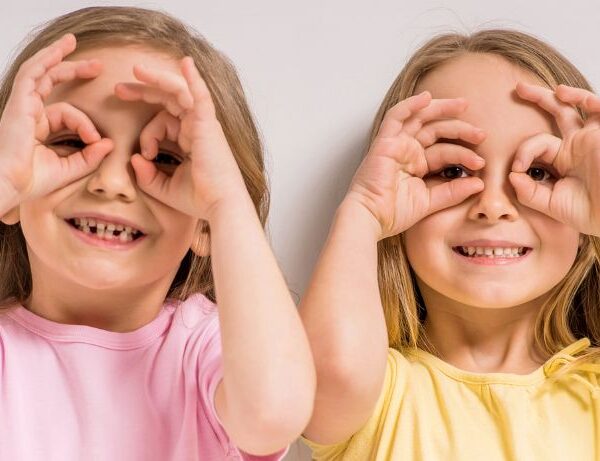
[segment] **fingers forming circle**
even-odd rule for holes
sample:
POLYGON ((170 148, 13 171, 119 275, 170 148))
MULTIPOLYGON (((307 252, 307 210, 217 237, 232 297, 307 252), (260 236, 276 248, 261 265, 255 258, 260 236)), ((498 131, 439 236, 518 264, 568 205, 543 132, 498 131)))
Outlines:
POLYGON ((438 143, 433 145, 425 150, 425 156, 427 163, 429 172, 437 171, 445 166, 457 165, 461 165, 467 168, 475 171, 483 168, 485 164, 485 160, 474 152, 474 151, 463 146, 447 143, 438 143))
POLYGON ((51 132, 57 132, 65 128, 76 132, 84 143, 89 144, 98 142, 101 138, 93 123, 85 113, 71 105, 65 102, 60 102, 45 107, 46 114, 49 124, 49 128, 51 132))
POLYGON ((517 173, 525 173, 530 167, 534 160, 538 159, 550 165, 554 165, 562 143, 561 139, 549 133, 539 133, 522 142, 516 151, 511 170, 517 173))
POLYGON ((156 156, 158 152, 160 142, 164 140, 169 140, 174 142, 178 141, 180 129, 180 121, 167 111, 161 111, 145 126, 140 135, 140 145, 143 157, 150 160, 156 156))

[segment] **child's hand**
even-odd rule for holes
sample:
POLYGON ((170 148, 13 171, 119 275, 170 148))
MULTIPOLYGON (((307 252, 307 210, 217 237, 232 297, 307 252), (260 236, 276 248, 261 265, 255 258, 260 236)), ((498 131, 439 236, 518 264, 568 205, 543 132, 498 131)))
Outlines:
POLYGON ((134 74, 142 83, 119 83, 115 89, 117 96, 125 100, 143 100, 150 103, 161 103, 165 108, 144 129, 140 137, 141 153, 133 156, 131 160, 139 186, 145 192, 166 204, 191 216, 210 221, 211 212, 220 204, 230 200, 239 200, 247 192, 239 169, 217 118, 210 93, 191 58, 187 57, 181 61, 182 77, 174 73, 134 66, 134 74), (164 140, 176 142, 180 150, 181 164, 175 168, 161 168, 152 161, 158 161, 159 143, 164 140))
POLYGON ((468 148, 456 144, 438 143, 438 139, 459 139, 476 145, 484 139, 485 133, 467 122, 455 119, 466 107, 466 101, 461 99, 432 100, 429 93, 425 92, 402 100, 386 113, 377 135, 353 180, 344 202, 357 204, 371 215, 379 240, 394 235, 407 229, 426 216, 444 208, 460 203, 469 196, 484 189, 482 180, 475 177, 461 178, 430 186, 423 180, 426 175, 451 165, 462 165, 472 170, 478 170, 484 166, 484 159, 468 148))
POLYGON ((560 85, 554 91, 542 86, 519 83, 516 90, 520 97, 537 105, 552 114, 558 126, 562 139, 547 133, 542 133, 532 137, 521 144, 515 156, 510 177, 519 201, 525 205, 573 227, 582 233, 600 236, 600 98, 587 90, 560 85), (584 122, 573 106, 579 106, 588 116, 584 122), (540 177, 535 179, 528 173, 530 169, 540 177))
POLYGON ((96 60, 74 61, 63 61, 64 57, 74 51, 76 45, 75 36, 68 34, 48 47, 39 51, 21 66, 15 78, 12 90, 0 120, 0 190, 5 201, 0 208, 5 210, 25 200, 45 195, 93 171, 112 147, 111 140, 102 140, 93 124, 85 114, 67 103, 57 103, 44 107, 44 101, 57 84, 77 79, 88 79, 96 77, 101 71, 101 64, 96 60), (87 146, 83 150, 61 157, 51 148, 45 145, 50 134, 63 130, 76 133, 87 146))

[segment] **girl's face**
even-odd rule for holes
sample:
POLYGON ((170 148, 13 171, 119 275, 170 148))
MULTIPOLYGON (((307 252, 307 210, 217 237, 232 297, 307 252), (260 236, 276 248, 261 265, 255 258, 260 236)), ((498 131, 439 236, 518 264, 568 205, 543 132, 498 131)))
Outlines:
MULTIPOLYGON (((165 205, 142 192, 138 187, 130 161, 132 154, 140 152, 139 140, 142 129, 161 110, 161 106, 138 102, 124 102, 114 95, 115 84, 119 82, 135 82, 132 65, 143 63, 148 67, 161 68, 180 74, 178 61, 161 52, 139 47, 108 47, 77 52, 68 59, 99 59, 103 65, 103 72, 91 81, 78 81, 58 86, 48 99, 47 104, 63 101, 75 106, 87 114, 103 137, 109 137, 115 146, 94 172, 42 198, 21 204, 19 212, 22 229, 27 241, 28 252, 36 291, 36 280, 62 284, 66 287, 75 286, 96 290, 135 289, 162 290, 165 294, 175 275, 182 259, 190 247, 198 220, 165 205), (139 242, 119 248, 111 248, 83 239, 72 225, 74 216, 84 217, 105 216, 104 221, 126 220, 146 235, 139 242)), ((65 132, 51 134, 47 144, 52 145, 60 156, 73 152, 78 144, 76 134, 65 132)), ((178 146, 161 142, 161 150, 177 154, 178 146)), ((170 168, 164 162, 163 156, 158 168, 170 168)))
MULTIPOLYGON (((408 259, 417 276, 419 287, 427 304, 457 304, 485 308, 499 308, 517 306, 533 301, 537 305, 543 301, 543 295, 562 280, 574 262, 578 248, 579 234, 574 229, 520 204, 509 181, 508 177, 516 150, 525 139, 540 132, 555 132, 552 121, 547 114, 529 104, 519 100, 514 91, 518 80, 540 84, 534 75, 512 64, 500 57, 488 54, 465 54, 446 63, 424 77, 414 93, 429 90, 435 98, 465 97, 470 105, 459 118, 486 130, 487 138, 478 146, 466 145, 486 160, 484 168, 476 172, 464 172, 479 176, 484 182, 484 190, 459 204, 430 215, 406 231, 404 235, 408 259), (486 264, 480 264, 481 258, 471 259, 460 254, 457 247, 512 248, 529 248, 524 256, 511 259, 489 259, 486 264)), ((426 181, 431 184, 444 180, 438 175, 432 175, 426 181)))

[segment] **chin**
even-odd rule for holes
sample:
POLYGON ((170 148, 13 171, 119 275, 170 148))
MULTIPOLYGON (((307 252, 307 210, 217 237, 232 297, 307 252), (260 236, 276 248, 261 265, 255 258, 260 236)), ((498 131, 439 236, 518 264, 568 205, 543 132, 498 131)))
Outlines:
POLYGON ((486 309, 498 309, 515 307, 529 302, 537 298, 532 295, 528 296, 524 295, 520 296, 516 293, 507 293, 506 286, 502 292, 492 290, 486 293, 487 289, 477 293, 462 292, 460 296, 452 297, 456 302, 466 305, 486 309))
POLYGON ((122 273, 118 271, 107 272, 99 271, 93 274, 88 273, 84 275, 80 273, 71 274, 71 280, 78 285, 93 290, 101 290, 123 288, 131 285, 130 280, 124 278, 122 273))

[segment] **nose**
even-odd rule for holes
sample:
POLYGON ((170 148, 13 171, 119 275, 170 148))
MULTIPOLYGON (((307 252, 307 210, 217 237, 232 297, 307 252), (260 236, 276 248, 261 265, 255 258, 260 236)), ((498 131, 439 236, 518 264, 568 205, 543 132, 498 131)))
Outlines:
POLYGON ((121 200, 127 202, 135 200, 137 193, 135 174, 130 162, 131 152, 127 149, 115 145, 113 151, 106 155, 100 164, 88 179, 87 190, 92 194, 107 200, 121 200))
POLYGON ((473 197, 473 202, 469 210, 469 218, 476 221, 483 222, 496 223, 502 220, 513 221, 517 219, 519 215, 517 208, 515 205, 517 200, 516 195, 507 177, 503 178, 490 178, 487 182, 484 178, 484 189, 473 197))

